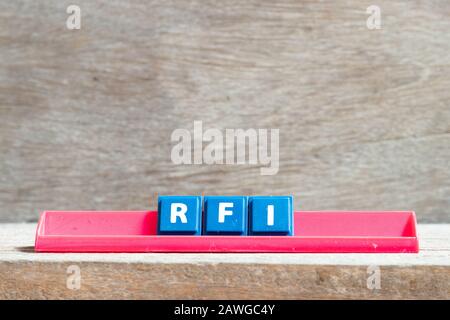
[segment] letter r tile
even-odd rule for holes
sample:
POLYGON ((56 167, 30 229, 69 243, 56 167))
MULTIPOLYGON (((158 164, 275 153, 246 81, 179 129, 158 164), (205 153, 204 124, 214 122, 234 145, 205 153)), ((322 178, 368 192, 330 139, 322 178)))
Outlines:
POLYGON ((202 196, 158 196, 158 234, 165 235, 201 235, 202 225, 202 196))

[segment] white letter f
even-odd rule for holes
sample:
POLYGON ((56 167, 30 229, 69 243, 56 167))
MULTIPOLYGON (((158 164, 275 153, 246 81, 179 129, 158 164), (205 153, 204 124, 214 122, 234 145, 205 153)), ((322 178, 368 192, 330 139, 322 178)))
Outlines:
POLYGON ((225 221, 225 216, 230 216, 234 213, 231 211, 225 209, 229 208, 233 208, 233 203, 221 203, 223 202, 219 203, 219 213, 218 222, 220 223, 224 223, 225 221))

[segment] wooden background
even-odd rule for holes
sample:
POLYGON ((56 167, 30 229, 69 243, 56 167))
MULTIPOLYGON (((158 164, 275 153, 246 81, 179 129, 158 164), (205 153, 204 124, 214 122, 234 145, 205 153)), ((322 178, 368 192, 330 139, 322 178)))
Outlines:
POLYGON ((36 221, 42 209, 143 209, 155 207, 153 193, 180 194, 294 194, 297 210, 351 209, 355 210, 372 209, 415 210, 421 222, 450 222, 450 4, 448 0, 421 1, 417 0, 387 1, 214 0, 64 1, 0 0, 0 221, 36 221), (261 176, 259 166, 173 165, 170 159, 172 131, 177 128, 193 129, 193 120, 202 120, 205 128, 280 128, 280 172, 274 176, 261 176), (74 3, 82 8, 81 30, 66 30, 67 6, 74 3), (366 8, 373 4, 381 6, 382 30, 368 30, 366 8))

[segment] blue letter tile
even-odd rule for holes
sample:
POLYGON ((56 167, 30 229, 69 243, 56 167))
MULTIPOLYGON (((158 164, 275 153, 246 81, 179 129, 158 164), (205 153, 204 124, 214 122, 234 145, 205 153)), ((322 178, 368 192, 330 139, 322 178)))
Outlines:
POLYGON ((248 214, 247 205, 247 196, 206 196, 205 201, 204 218, 205 222, 204 233, 208 235, 247 235, 247 218, 248 214))
POLYGON ((201 235, 202 225, 202 201, 201 196, 158 196, 158 234, 167 235, 201 235))
POLYGON ((251 235, 293 235, 293 196, 254 196, 249 198, 249 229, 251 235))

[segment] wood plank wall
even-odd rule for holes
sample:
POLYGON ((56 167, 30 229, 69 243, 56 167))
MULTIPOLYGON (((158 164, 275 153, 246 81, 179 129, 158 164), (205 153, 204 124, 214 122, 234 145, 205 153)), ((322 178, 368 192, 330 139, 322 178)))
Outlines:
POLYGON ((154 194, 294 194, 296 210, 372 210, 415 210, 421 222, 450 222, 450 2, 446 0, 423 1, 415 0, 382 1, 218 0, 50 1, 0 0, 0 221, 36 221, 42 209, 136 209, 155 208, 154 194), (260 165, 174 165, 171 161, 171 133, 178 128, 193 129, 194 120, 202 120, 204 128, 279 128, 280 172, 272 176, 260 175, 260 165), (68 30, 66 7, 75 3, 81 7, 81 30, 68 30), (368 30, 366 7, 377 4, 381 10, 381 30, 368 30))

